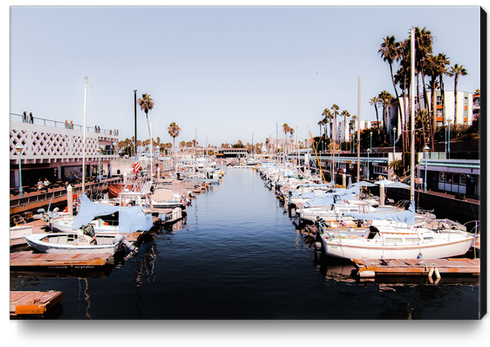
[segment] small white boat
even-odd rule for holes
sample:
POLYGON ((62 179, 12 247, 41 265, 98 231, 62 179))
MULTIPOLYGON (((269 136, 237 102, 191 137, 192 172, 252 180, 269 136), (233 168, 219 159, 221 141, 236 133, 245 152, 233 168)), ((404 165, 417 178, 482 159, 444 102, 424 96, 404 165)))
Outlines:
POLYGON ((125 236, 120 234, 114 235, 95 235, 94 237, 81 233, 49 233, 47 234, 36 234, 24 235, 28 245, 37 251, 45 253, 67 253, 71 252, 84 253, 115 253, 119 250, 121 246, 131 251, 136 248, 125 239, 125 236))

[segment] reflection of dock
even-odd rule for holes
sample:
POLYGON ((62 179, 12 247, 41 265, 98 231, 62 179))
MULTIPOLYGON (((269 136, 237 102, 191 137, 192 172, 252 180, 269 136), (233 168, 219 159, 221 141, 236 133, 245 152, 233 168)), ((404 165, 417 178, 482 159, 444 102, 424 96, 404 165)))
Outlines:
POLYGON ((62 292, 58 291, 41 292, 37 291, 10 291, 10 316, 13 317, 21 315, 42 315, 62 300, 62 292))
POLYGON ((354 259, 352 260, 356 265, 358 269, 358 274, 360 278, 373 277, 380 275, 419 275, 431 277, 434 276, 439 279, 441 274, 453 274, 476 276, 480 275, 480 259, 451 258, 449 259, 362 259, 354 259))

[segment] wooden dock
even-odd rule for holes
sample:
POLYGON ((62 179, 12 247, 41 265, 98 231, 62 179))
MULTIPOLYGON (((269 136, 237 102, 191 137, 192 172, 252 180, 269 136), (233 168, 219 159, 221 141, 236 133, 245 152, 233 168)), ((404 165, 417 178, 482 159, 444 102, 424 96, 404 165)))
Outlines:
POLYGON ((67 269, 65 268, 86 269, 91 269, 114 264, 113 253, 57 253, 34 253, 30 251, 10 253, 10 266, 13 270, 17 268, 26 267, 43 267, 52 269, 55 268, 67 269))
POLYGON ((62 292, 58 291, 38 292, 40 291, 10 291, 10 316, 15 317, 21 315, 42 315, 62 300, 62 292))
POLYGON ((457 274, 475 276, 480 275, 480 259, 453 258, 447 259, 360 259, 352 259, 358 269, 358 273, 359 277, 364 278, 374 277, 377 275, 418 275, 440 278, 440 274, 457 274))

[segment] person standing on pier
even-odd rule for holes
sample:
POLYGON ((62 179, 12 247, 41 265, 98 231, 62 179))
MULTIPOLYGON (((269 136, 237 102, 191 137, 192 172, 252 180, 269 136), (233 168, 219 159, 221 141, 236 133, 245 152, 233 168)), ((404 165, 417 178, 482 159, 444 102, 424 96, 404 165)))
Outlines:
POLYGON ((49 191, 49 187, 50 183, 47 178, 45 178, 44 183, 44 187, 47 193, 49 191))

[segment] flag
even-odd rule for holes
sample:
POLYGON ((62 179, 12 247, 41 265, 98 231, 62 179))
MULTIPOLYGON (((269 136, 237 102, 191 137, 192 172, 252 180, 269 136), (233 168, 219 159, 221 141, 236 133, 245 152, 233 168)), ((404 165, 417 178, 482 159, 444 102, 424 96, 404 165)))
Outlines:
POLYGON ((136 161, 134 165, 134 174, 135 174, 140 170, 140 166, 138 161, 136 161))

